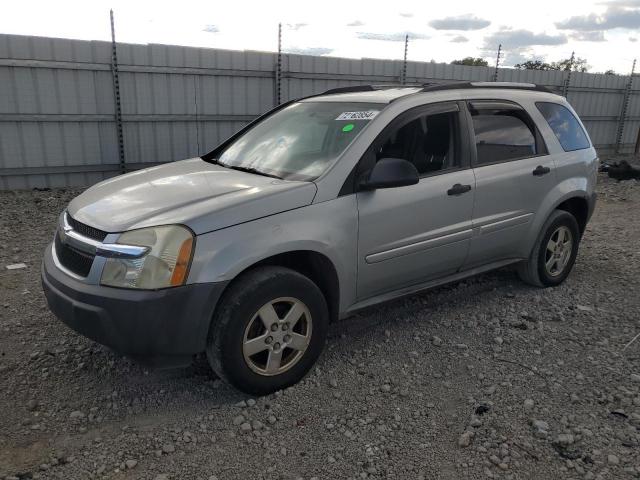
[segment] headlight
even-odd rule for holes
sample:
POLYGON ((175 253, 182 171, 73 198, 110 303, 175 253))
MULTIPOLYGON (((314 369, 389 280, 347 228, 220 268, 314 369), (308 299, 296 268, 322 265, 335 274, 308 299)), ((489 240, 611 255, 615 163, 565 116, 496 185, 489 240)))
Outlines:
POLYGON ((156 289, 182 285, 186 280, 191 260, 194 242, 193 233, 188 229, 181 226, 174 225, 146 228, 125 232, 121 234, 117 241, 118 244, 145 246, 150 248, 149 252, 145 256, 133 259, 123 258, 108 258, 104 267, 101 278, 102 285, 126 288, 149 289, 156 289))

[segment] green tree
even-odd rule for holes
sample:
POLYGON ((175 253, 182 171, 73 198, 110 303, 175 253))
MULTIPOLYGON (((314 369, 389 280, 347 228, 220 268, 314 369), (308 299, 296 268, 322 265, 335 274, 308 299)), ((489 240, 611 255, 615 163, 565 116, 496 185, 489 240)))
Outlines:
POLYGON ((578 57, 571 62, 571 59, 565 59, 558 62, 552 62, 552 65, 557 68, 552 68, 555 70, 562 70, 566 71, 570 70, 581 72, 586 72, 592 67, 588 64, 586 59, 578 57))
POLYGON ((578 57, 571 62, 571 59, 564 59, 557 62, 552 62, 548 63, 540 60, 530 60, 514 65, 514 68, 532 70, 545 70, 568 71, 569 69, 580 72, 586 72, 591 68, 586 59, 578 57))
POLYGON ((477 66, 488 66, 488 62, 484 59, 479 57, 466 57, 460 60, 455 60, 451 62, 452 65, 456 65, 477 66))
POLYGON ((543 62, 540 60, 529 60, 515 65, 514 64, 514 68, 518 69, 527 70, 555 70, 550 63, 543 62))

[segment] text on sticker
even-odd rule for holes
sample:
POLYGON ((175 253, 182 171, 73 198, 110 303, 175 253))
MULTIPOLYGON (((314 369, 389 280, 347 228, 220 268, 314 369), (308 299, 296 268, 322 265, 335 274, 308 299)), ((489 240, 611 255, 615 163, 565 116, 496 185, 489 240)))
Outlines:
POLYGON ((380 112, 375 110, 371 110, 369 111, 365 111, 345 112, 341 113, 335 120, 371 120, 380 112))

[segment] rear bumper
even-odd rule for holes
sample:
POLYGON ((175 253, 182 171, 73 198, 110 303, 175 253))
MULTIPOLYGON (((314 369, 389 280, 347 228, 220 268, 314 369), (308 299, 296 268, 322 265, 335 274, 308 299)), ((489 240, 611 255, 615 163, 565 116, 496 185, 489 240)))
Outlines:
POLYGON ((212 314, 226 283, 214 283, 196 284, 153 291, 131 290, 85 284, 70 277, 56 267, 53 261, 50 244, 46 249, 42 265, 42 286, 50 309, 60 320, 77 332, 120 353, 127 355, 143 363, 159 366, 174 366, 188 364, 194 354, 204 351, 212 314))

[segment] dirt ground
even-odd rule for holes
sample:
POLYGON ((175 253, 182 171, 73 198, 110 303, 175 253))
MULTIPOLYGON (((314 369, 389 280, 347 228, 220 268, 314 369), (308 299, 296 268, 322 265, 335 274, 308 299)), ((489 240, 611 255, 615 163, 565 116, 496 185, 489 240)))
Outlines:
POLYGON ((631 342, 640 331, 640 181, 615 182, 601 175, 597 210, 585 234, 575 268, 565 284, 555 289, 538 290, 520 282, 512 269, 504 269, 375 308, 331 326, 327 347, 315 370, 299 385, 277 394, 253 400, 214 379, 202 358, 186 369, 149 371, 70 331, 47 310, 39 281, 41 254, 52 237, 58 214, 78 191, 0 192, 0 479, 300 479, 456 479, 469 478, 548 479, 640 478, 640 340, 631 342), (24 261, 26 269, 6 270, 6 265, 24 261))

